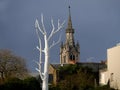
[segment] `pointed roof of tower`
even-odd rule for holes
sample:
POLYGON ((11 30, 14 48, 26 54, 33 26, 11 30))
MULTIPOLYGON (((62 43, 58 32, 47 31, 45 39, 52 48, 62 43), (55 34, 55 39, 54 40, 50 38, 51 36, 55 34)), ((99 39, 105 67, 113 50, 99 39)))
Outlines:
POLYGON ((66 30, 66 34, 68 32, 74 33, 74 29, 72 27, 72 22, 71 17, 70 6, 69 7, 69 14, 68 21, 68 25, 66 30))
POLYGON ((70 6, 69 7, 69 12, 68 23, 68 28, 72 28, 72 22, 71 17, 70 6))

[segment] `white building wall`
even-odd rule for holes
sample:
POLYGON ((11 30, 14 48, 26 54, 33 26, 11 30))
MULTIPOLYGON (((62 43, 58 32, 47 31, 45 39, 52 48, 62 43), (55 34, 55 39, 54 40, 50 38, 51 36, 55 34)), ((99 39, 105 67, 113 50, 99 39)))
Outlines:
POLYGON ((106 71, 100 71, 100 83, 99 81, 100 85, 107 85, 109 80, 108 73, 108 71, 104 70, 106 71))
POLYGON ((119 89, 120 90, 120 45, 118 45, 114 47, 107 50, 107 57, 108 63, 107 61, 108 70, 108 75, 109 73, 108 77, 110 78, 110 86, 116 89, 119 89))

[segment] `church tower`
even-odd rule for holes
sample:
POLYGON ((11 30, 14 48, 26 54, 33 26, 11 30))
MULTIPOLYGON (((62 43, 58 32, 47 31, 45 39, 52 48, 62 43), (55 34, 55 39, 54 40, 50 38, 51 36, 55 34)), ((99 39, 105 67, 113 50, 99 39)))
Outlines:
POLYGON ((70 9, 70 5, 69 7, 69 12, 68 21, 68 25, 66 29, 66 39, 65 43, 61 43, 60 52, 60 63, 63 64, 74 64, 78 62, 79 62, 80 56, 80 50, 78 49, 80 49, 78 41, 75 45, 74 36, 74 30, 72 26, 71 14, 70 9))

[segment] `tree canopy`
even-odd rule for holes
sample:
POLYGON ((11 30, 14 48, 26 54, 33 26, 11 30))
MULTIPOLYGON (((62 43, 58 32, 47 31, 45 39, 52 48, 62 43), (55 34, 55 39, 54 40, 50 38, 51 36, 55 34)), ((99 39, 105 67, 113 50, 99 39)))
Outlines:
POLYGON ((41 88, 38 80, 34 77, 29 77, 27 78, 22 80, 18 78, 12 78, 8 79, 4 82, 5 83, 0 85, 0 90, 41 90, 41 88))
POLYGON ((58 73, 59 71, 59 76, 57 77, 59 77, 58 81, 57 86, 53 86, 53 87, 51 86, 50 90, 115 90, 113 89, 112 89, 108 86, 98 86, 97 79, 99 79, 99 72, 96 72, 92 70, 93 69, 88 67, 82 66, 80 66, 76 64, 74 65, 71 64, 72 65, 68 64, 70 65, 67 65, 60 67, 58 73))
POLYGON ((93 88, 95 84, 95 79, 97 78, 96 76, 96 72, 93 72, 91 68, 85 67, 81 67, 77 65, 68 65, 64 67, 62 67, 60 68, 59 75, 59 80, 60 80, 58 84, 59 87, 63 89, 70 90, 80 90, 78 89, 82 90, 82 88, 93 88))
POLYGON ((1 74, 0 79, 2 80, 13 77, 22 78, 27 74, 27 69, 25 61, 22 57, 14 55, 10 50, 0 50, 0 76, 1 74))

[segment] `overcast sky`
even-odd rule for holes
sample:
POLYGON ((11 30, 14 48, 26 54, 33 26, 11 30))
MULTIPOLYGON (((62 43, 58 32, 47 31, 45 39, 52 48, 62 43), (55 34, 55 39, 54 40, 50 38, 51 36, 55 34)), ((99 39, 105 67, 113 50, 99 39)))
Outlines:
MULTIPOLYGON (((75 39, 76 43, 78 41, 80 45, 80 57, 81 61, 97 61, 104 60, 107 58, 106 54, 106 50, 114 46, 118 43, 120 42, 120 0, 70 0, 72 1, 64 0, 0 0, 0 49, 9 49, 12 51, 17 55, 22 57, 26 59, 27 64, 30 70, 34 71, 35 65, 33 61, 34 60, 38 60, 38 53, 36 47, 38 44, 37 36, 36 36, 34 24, 37 17, 38 18, 40 22, 40 16, 42 12, 44 14, 44 18, 45 26, 48 31, 48 33, 51 29, 50 22, 51 16, 54 20, 56 24, 58 19, 62 20, 61 21, 61 22, 65 20, 66 22, 64 29, 62 30, 63 34, 62 42, 63 41, 65 40, 65 30, 67 26, 68 16, 68 5, 70 4, 71 8, 71 12, 73 27, 75 30, 75 39)), ((59 44, 52 49, 51 53, 50 62, 53 63, 59 63, 59 48, 60 44, 59 44)))

